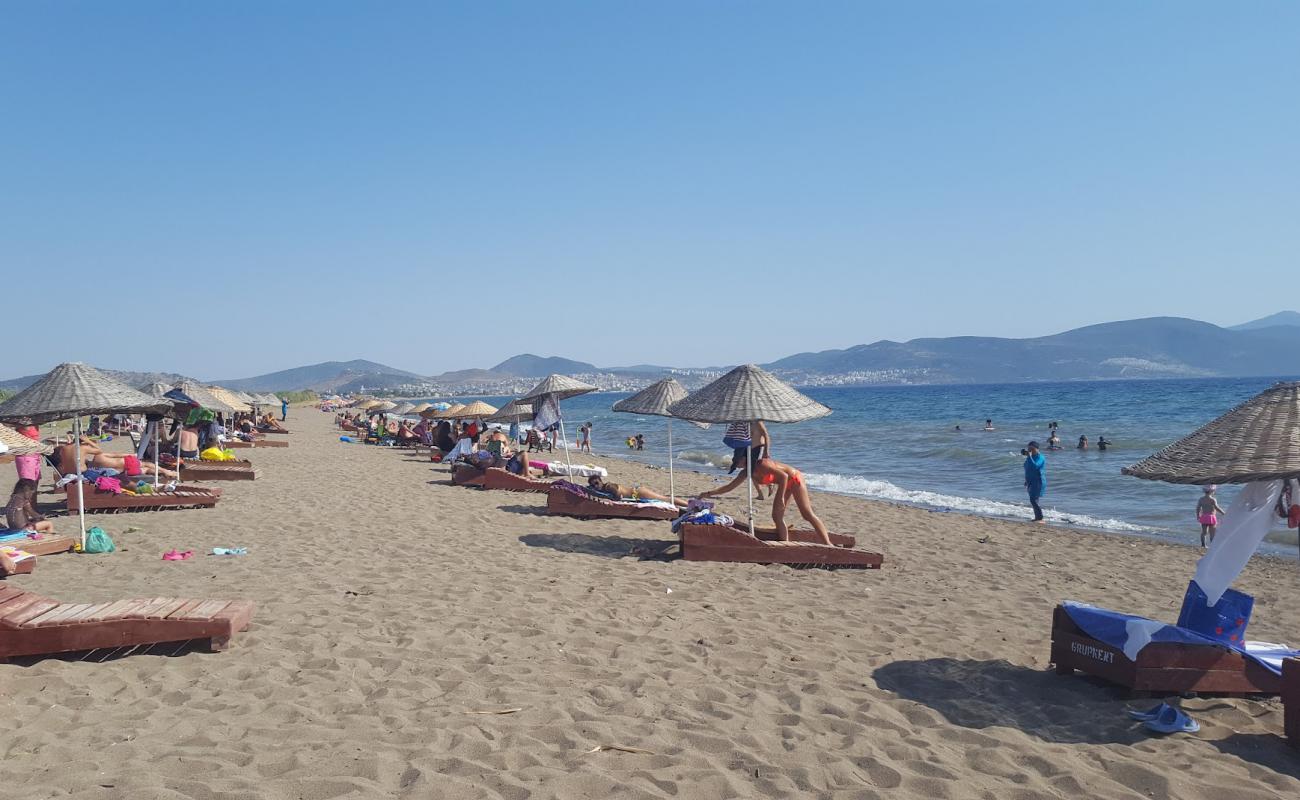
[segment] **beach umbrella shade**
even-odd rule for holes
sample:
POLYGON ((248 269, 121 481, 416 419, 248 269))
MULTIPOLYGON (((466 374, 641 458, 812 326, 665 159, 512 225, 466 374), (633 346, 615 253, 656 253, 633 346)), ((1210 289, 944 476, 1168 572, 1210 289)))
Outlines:
POLYGON ((433 404, 426 402, 422 402, 415 405, 405 413, 414 415, 418 415, 431 408, 433 404))
MULTIPOLYGON (((166 413, 171 404, 143 393, 82 363, 64 363, 21 392, 0 405, 0 421, 28 418, 35 424, 69 418, 73 418, 76 466, 79 477, 82 469, 80 441, 81 435, 80 417, 89 414, 129 413, 166 413)), ((84 495, 83 481, 77 480, 81 542, 85 543, 84 495)))
MULTIPOLYGON (((738 367, 694 393, 672 404, 669 409, 672 416, 697 422, 720 423, 761 421, 779 423, 793 423, 815 419, 829 415, 832 410, 799 392, 770 373, 752 364, 738 367)), ((753 509, 752 448, 747 448, 746 465, 750 534, 754 529, 753 509)))
POLYGON ((167 394, 172 388, 170 385, 159 382, 153 382, 142 385, 139 389, 144 393, 152 397, 160 398, 167 394))
MULTIPOLYGON (((557 408, 560 401, 573 397, 597 391, 599 388, 565 375, 551 374, 545 378, 529 392, 520 398, 520 402, 530 402, 536 409, 541 406, 539 399, 549 396, 554 398, 557 408)), ((573 477, 570 452, 562 415, 558 419, 559 430, 564 446, 569 478, 573 477)))
POLYGON ((415 405, 409 402, 403 402, 396 405, 390 412, 395 415, 404 416, 410 414, 415 405))
POLYGON ((672 425, 672 413, 668 410, 672 404, 689 396, 684 386, 674 378, 669 377, 656 382, 637 393, 614 404, 612 410, 616 412, 667 417, 670 490, 670 500, 675 503, 675 482, 673 464, 672 425))
POLYGON ((1120 470, 1124 475, 1172 483, 1201 485, 1227 483, 1239 484, 1300 477, 1300 381, 1276 384, 1145 459, 1120 470))
POLYGON ((497 412, 497 408, 481 400, 476 400, 469 404, 462 406, 456 414, 457 418, 465 419, 485 417, 497 412))
POLYGON ((444 409, 434 411, 433 417, 439 419, 453 419, 457 418, 458 412, 465 407, 464 404, 451 405, 444 409))
POLYGON ((236 413, 251 412, 252 408, 246 403, 238 398, 234 392, 219 386, 208 386, 210 393, 219 398, 236 413))
POLYGON ((236 409, 220 398, 206 387, 193 382, 180 382, 173 387, 179 390, 184 395, 190 398, 200 406, 214 412, 233 413, 236 409))
POLYGON ((390 401, 377 401, 375 404, 368 408, 368 411, 375 413, 388 413, 397 407, 397 403, 390 401))
POLYGON ((37 440, 32 439, 5 425, 0 424, 0 453, 17 456, 22 455, 38 454, 47 455, 53 452, 53 446, 37 440))
POLYGON ((517 399, 511 401, 494 413, 484 418, 488 422, 516 422, 525 417, 532 417, 532 406, 517 399))

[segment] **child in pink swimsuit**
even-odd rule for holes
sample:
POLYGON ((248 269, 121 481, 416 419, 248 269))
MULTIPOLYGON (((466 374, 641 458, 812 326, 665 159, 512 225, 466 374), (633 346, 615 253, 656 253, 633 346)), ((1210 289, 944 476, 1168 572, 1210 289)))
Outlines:
POLYGON ((1217 529, 1218 515, 1226 513, 1218 504, 1214 496, 1218 486, 1211 485, 1203 488, 1204 495, 1198 500, 1196 508, 1197 519, 1201 526, 1201 546, 1205 548, 1207 533, 1212 544, 1217 529))

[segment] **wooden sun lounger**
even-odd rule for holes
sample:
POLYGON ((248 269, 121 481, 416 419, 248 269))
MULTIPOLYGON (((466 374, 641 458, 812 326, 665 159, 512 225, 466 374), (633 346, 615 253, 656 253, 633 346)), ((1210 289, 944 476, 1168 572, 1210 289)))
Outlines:
POLYGON ((210 651, 225 650, 233 633, 247 629, 254 612, 254 605, 248 601, 196 600, 162 597, 79 604, 62 603, 17 588, 0 585, 0 663, 9 658, 206 639, 210 651))
POLYGON ((795 531, 791 531, 792 541, 768 541, 749 535, 747 529, 713 524, 695 524, 685 523, 680 526, 679 539, 683 559, 690 561, 711 561, 768 564, 830 568, 879 569, 883 561, 882 554, 839 546, 794 540, 795 531))
POLYGON ((8 545, 38 556, 49 555, 68 552, 72 551, 77 543, 77 538, 56 534, 44 534, 38 539, 25 537, 20 539, 0 540, 0 545, 8 545))
POLYGON ((1284 707, 1284 731, 1290 745, 1295 748, 1300 749, 1300 659, 1287 659, 1283 665, 1281 696, 1284 707))
POLYGON ((1172 693, 1197 692, 1223 695, 1276 694, 1281 691, 1282 678, 1239 652, 1221 645, 1156 642, 1149 643, 1139 652, 1136 660, 1129 659, 1122 650, 1091 637, 1075 624, 1063 606, 1054 609, 1050 658, 1058 675, 1069 675, 1076 670, 1124 686, 1136 693, 1172 693))
POLYGON ((251 442, 240 440, 236 440, 228 441, 224 446, 231 449, 237 449, 269 447, 288 447, 290 443, 288 441, 278 440, 255 439, 251 442))
MULTIPOLYGON (((112 513, 187 508, 206 508, 215 506, 221 495, 221 490, 184 484, 178 485, 174 492, 143 495, 114 494, 96 491, 92 485, 87 484, 84 489, 85 513, 105 512, 112 513)), ((67 493, 67 509, 70 514, 78 512, 76 483, 64 487, 67 493)))
POLYGON ((228 461, 206 461, 194 459, 186 459, 181 462, 180 473, 182 480, 207 480, 212 481, 255 480, 255 474, 252 463, 246 460, 228 461))
MULTIPOLYGON (((820 538, 814 530, 789 528, 788 531, 791 542, 821 544, 820 538)), ((754 537, 762 541, 769 542, 779 541, 778 533, 775 527, 755 526, 754 531, 754 537)), ((834 546, 845 548, 855 547, 856 541, 855 535, 831 533, 829 535, 834 546)), ((721 531, 733 530, 748 535, 748 525, 737 521, 733 526, 711 525, 694 525, 694 529, 710 528, 717 527, 721 531)))
POLYGON ((464 462, 459 462, 452 465, 451 474, 451 478, 453 485, 472 487, 478 487, 482 486, 484 475, 484 471, 464 462))
POLYGON ((524 492, 547 493, 553 481, 524 477, 510 472, 504 469, 494 467, 486 470, 481 484, 484 489, 524 492))
POLYGON ((628 501, 615 501, 578 493, 556 482, 547 491, 547 514, 589 518, 618 518, 652 520, 671 520, 679 516, 680 512, 652 505, 628 501))

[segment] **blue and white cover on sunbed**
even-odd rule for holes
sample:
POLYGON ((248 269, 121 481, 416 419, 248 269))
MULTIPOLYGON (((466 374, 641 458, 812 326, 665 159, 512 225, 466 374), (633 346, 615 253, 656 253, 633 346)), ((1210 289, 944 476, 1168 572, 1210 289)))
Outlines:
POLYGON ((1290 657, 1300 657, 1300 651, 1279 644, 1247 640, 1241 647, 1203 635, 1188 629, 1138 616, 1130 615, 1074 601, 1065 601, 1062 605, 1072 621, 1090 637, 1122 650, 1130 660, 1134 660, 1146 645, 1153 642, 1219 646, 1239 652, 1279 675, 1283 659, 1290 657))

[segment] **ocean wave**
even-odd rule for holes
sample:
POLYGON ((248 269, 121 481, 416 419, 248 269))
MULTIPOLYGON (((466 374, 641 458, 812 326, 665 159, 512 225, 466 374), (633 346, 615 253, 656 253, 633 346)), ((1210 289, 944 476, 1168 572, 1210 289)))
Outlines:
POLYGON ((674 455, 674 460, 709 466, 724 470, 730 468, 732 453, 712 453, 701 450, 686 450, 674 455))
MULTIPOLYGON (((835 474, 807 473, 808 486, 828 492, 861 496, 935 509, 948 510, 979 515, 1021 519, 1033 518, 1029 507, 989 499, 956 496, 927 491, 905 489, 887 481, 835 474)), ((1052 522, 1076 525, 1093 529, 1121 532, 1146 532, 1150 529, 1113 519, 1105 519, 1082 514, 1066 513, 1044 508, 1045 517, 1052 522)))

